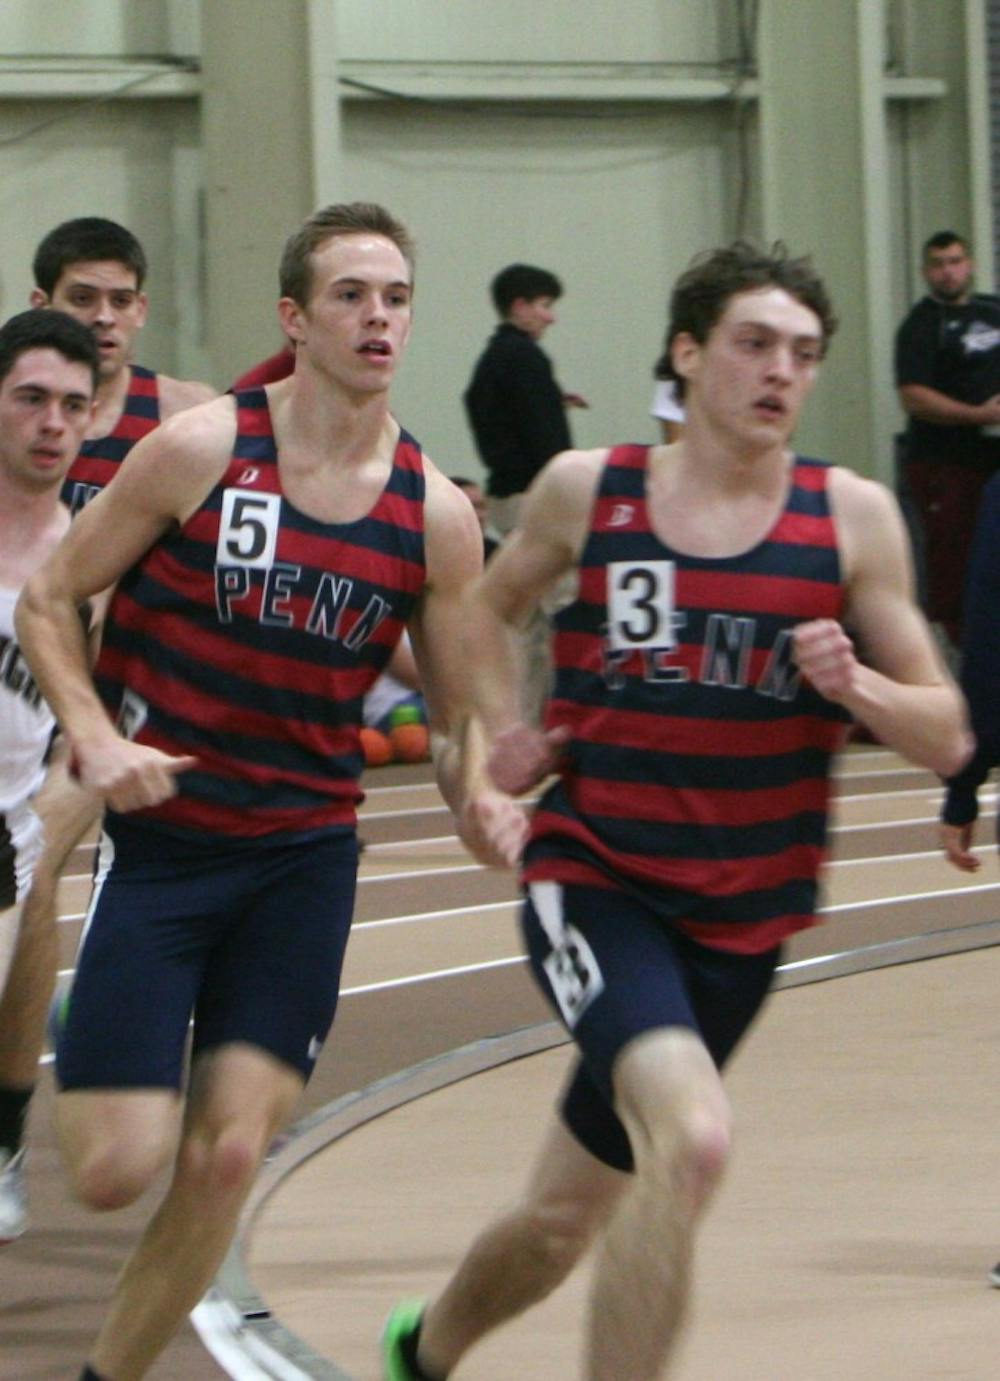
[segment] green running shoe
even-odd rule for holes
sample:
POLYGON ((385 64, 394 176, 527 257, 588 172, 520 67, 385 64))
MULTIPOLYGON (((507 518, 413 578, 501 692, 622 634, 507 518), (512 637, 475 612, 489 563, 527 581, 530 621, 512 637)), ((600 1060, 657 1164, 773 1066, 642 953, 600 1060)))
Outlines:
POLYGON ((388 1317, 382 1333, 382 1350, 384 1381, 421 1381, 419 1374, 413 1370, 404 1356, 403 1343, 412 1336, 420 1324, 425 1306, 425 1300, 407 1300, 396 1305, 388 1317))
POLYGON ((71 980, 59 979, 57 983, 51 1000, 47 1018, 46 1031, 49 1047, 53 1054, 56 1052, 59 1040, 68 1018, 72 984, 71 980))

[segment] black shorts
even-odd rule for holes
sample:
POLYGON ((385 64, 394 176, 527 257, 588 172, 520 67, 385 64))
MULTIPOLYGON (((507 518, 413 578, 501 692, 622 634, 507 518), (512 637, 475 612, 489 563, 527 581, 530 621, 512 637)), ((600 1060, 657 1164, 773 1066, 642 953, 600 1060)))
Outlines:
POLYGON ((267 1051, 308 1078, 333 1019, 353 908, 358 854, 354 831, 320 835, 304 841, 229 845, 229 841, 188 841, 115 818, 112 832, 101 835, 94 894, 57 1056, 57 1075, 63 1089, 181 1088, 188 1028, 193 1014, 192 1055, 231 1042, 246 1042, 267 1051))
POLYGON ((592 1155, 617 1169, 631 1170, 634 1164, 627 1134, 613 1107, 612 1071, 617 1056, 630 1041, 649 1030, 680 1025, 698 1034, 720 1070, 765 1001, 780 957, 780 946, 762 954, 745 955, 709 948, 682 935, 638 899, 621 891, 590 886, 537 882, 530 884, 522 914, 522 926, 536 980, 573 1037, 581 1054, 563 1096, 561 1111, 568 1128, 592 1155))

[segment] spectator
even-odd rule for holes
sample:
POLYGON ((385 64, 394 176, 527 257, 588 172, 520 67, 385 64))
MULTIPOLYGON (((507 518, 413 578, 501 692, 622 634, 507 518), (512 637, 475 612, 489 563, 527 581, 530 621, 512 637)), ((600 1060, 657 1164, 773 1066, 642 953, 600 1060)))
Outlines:
MULTIPOLYGON (((588 406, 580 395, 563 393, 555 379, 550 361, 538 342, 556 319, 554 305, 563 292, 559 279, 547 270, 524 264, 511 264, 495 276, 490 290, 501 321, 476 365, 464 398, 468 417, 482 461, 487 471, 487 513, 491 526, 503 539, 517 524, 522 496, 547 461, 573 444, 565 413, 566 406, 588 406)), ((524 629, 523 648, 526 662, 525 711, 530 720, 539 721, 552 676, 550 615, 571 593, 565 588, 555 591, 550 605, 537 611, 524 629)))
POLYGON ((921 529, 924 562, 926 610, 929 620, 940 625, 955 649, 961 645, 963 596, 966 564, 983 487, 1000 465, 1000 297, 972 292, 974 266, 965 238, 947 229, 930 237, 924 245, 921 270, 930 291, 911 310, 897 331, 895 355, 896 381, 902 405, 908 416, 902 474, 906 495, 921 529))

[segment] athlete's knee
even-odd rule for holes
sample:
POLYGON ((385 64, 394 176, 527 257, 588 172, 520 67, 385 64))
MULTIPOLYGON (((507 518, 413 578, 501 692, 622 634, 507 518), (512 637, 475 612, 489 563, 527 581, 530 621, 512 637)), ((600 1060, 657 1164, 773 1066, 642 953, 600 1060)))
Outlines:
POLYGON ((137 1200, 152 1186, 166 1159, 162 1148, 140 1145, 122 1146, 103 1141, 68 1159, 67 1170, 71 1188, 75 1198, 86 1207, 99 1212, 112 1211, 129 1206, 137 1200))
POLYGON ((177 1144, 178 1111, 172 1096, 114 1091, 108 1093, 72 1090, 62 1092, 56 1102, 56 1123, 63 1164, 74 1196, 84 1205, 100 1212, 126 1207, 148 1190, 173 1158, 177 1144))
POLYGON ((732 1138, 731 1124, 728 1112, 723 1108, 701 1105, 692 1109, 680 1120, 679 1135, 680 1148, 679 1153, 682 1171, 691 1187, 696 1206, 700 1205, 716 1186, 724 1173, 730 1155, 732 1138))
POLYGON ((637 1173, 668 1177, 697 1209, 705 1200, 723 1175, 731 1149, 732 1132, 729 1106, 716 1071, 705 1048, 686 1032, 676 1040, 664 1040, 660 1050, 652 1041, 624 1073, 618 1091, 618 1109, 628 1131, 634 1154, 637 1173))
POLYGON ((694 1211, 698 1210, 715 1189, 725 1170, 731 1149, 731 1128, 728 1113, 712 1100, 671 1109, 650 1119, 630 1119, 628 1125, 636 1157, 636 1173, 669 1181, 694 1211))
POLYGON ((196 1192, 227 1197, 244 1193, 252 1184, 269 1144, 269 1129, 262 1120, 239 1120, 217 1127, 194 1127, 185 1132, 178 1155, 176 1177, 196 1192))

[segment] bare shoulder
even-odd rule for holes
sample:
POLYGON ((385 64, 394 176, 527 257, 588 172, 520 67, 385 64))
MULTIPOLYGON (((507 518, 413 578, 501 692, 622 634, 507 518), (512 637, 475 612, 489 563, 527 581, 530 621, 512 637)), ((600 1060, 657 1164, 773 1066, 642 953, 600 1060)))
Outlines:
POLYGON ((844 467, 835 467, 831 470, 829 493, 835 515, 839 520, 853 523, 876 523, 893 521, 898 514, 898 506, 894 497, 888 488, 880 482, 866 477, 844 467))
POLYGON ((468 571, 478 569, 482 563, 482 532, 471 504, 462 489, 451 481, 425 453, 423 457, 425 481, 425 540, 429 576, 433 579, 436 571, 449 566, 468 571))
POLYGON ((555 455, 543 469, 536 482, 566 495, 588 501, 592 499, 609 454, 608 447, 586 450, 568 450, 555 455))
POLYGON ((468 511, 475 521, 475 513, 464 491, 443 473, 442 469, 424 452, 422 456, 426 490, 426 501, 435 509, 440 509, 445 513, 465 515, 468 511))
POLYGON ((909 546, 902 515, 895 497, 886 485, 837 466, 831 473, 829 493, 832 511, 836 522, 839 544, 847 578, 864 575, 877 579, 892 578, 910 564, 909 546))
POLYGON ((217 390, 208 384, 193 380, 181 380, 159 374, 157 379, 159 391, 161 420, 165 421, 178 413, 209 401, 219 396, 217 390))
POLYGON ((138 490, 152 498, 157 495, 161 504, 178 517, 198 505, 225 470, 231 458, 236 435, 235 401, 231 396, 224 395, 172 416, 141 440, 129 453, 108 489, 125 496, 129 490, 138 490))
POLYGON ((568 450, 553 457, 535 479, 527 493, 521 515, 520 526, 529 533, 535 530, 540 537, 543 531, 575 551, 588 527, 599 483, 609 452, 607 447, 591 450, 568 450))
POLYGON ((198 452, 214 450, 221 446, 227 448, 230 453, 236 436, 236 412, 235 401, 231 395, 220 395, 186 409, 166 419, 135 448, 129 458, 148 442, 169 450, 186 449, 198 452))

